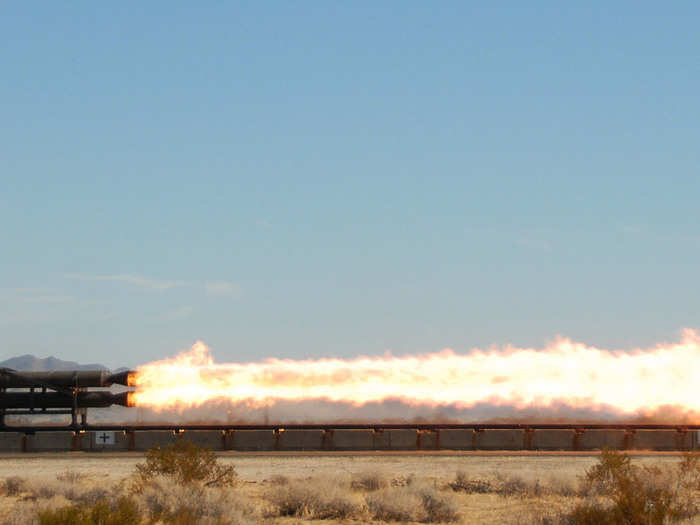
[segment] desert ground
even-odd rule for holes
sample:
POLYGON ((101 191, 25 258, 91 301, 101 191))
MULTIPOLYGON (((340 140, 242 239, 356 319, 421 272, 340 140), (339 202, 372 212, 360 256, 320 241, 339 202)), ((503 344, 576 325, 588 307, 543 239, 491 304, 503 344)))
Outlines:
MULTIPOLYGON (((385 476, 411 476, 428 479, 446 479, 460 471, 479 477, 500 473, 545 481, 551 477, 572 480, 583 474, 587 468, 596 463, 599 454, 594 452, 460 452, 439 451, 435 452, 256 452, 221 452, 216 455, 222 463, 233 465, 241 479, 248 483, 261 483, 274 476, 297 478, 320 476, 355 475, 370 471, 385 476)), ((0 455, 0 479, 18 474, 30 478, 53 477, 67 470, 82 473, 94 478, 116 479, 129 476, 134 470, 136 464, 144 462, 144 453, 102 453, 63 452, 59 453, 11 454, 0 455)), ((675 463, 681 455, 677 453, 657 452, 629 453, 637 464, 664 465, 675 463)))
MULTIPOLYGON (((570 523, 564 519, 572 508, 583 500, 578 488, 587 470, 597 464, 600 455, 588 453, 323 453, 221 453, 216 456, 219 465, 235 468, 236 481, 234 486, 224 488, 178 487, 163 478, 136 498, 149 523, 239 523, 296 524, 384 523, 539 524, 570 523), (178 506, 189 505, 197 510, 183 518, 175 516, 178 506)), ((128 493, 137 465, 144 463, 144 454, 113 454, 58 453, 54 454, 9 454, 0 456, 0 480, 6 480, 1 499, 0 523, 11 525, 22 523, 71 523, 70 517, 63 521, 39 519, 38 511, 91 504, 100 499, 128 493)), ((682 457, 677 454, 652 453, 631 455, 632 464, 649 470, 671 471, 682 457)), ((680 523, 700 523, 697 516, 684 518, 680 523)))

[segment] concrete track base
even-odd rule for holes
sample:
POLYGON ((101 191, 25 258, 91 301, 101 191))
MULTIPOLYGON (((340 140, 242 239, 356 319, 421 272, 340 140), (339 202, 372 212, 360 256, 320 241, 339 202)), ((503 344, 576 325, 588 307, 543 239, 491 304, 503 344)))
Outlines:
POLYGON ((473 450, 476 433, 471 430, 439 430, 439 449, 452 450, 473 450))
POLYGON ((531 448, 534 450, 574 450, 574 444, 576 433, 571 430, 535 430, 531 437, 531 448))
POLYGON ((171 444, 175 443, 177 438, 175 433, 170 431, 155 431, 151 432, 133 432, 133 444, 129 444, 131 449, 139 451, 144 451, 156 447, 164 448, 171 444))
POLYGON ((484 430, 477 433, 476 446, 476 450, 523 450, 525 447, 525 432, 522 430, 484 430))
POLYGON ((80 450, 80 443, 79 438, 73 431, 57 431, 55 432, 39 432, 32 434, 26 436, 25 446, 27 452, 60 451, 80 450))
POLYGON ((627 450, 630 444, 631 434, 623 430, 587 430, 578 435, 578 449, 583 451, 588 450, 600 450, 604 448, 609 448, 619 450, 627 450))
POLYGON ((332 432, 332 448, 335 450, 372 450, 375 448, 374 441, 375 433, 371 430, 336 430, 332 432))
POLYGON ((424 451, 448 450, 463 451, 595 451, 605 448, 634 451, 680 451, 700 449, 700 431, 681 429, 653 429, 642 428, 622 430, 582 429, 487 429, 475 431, 470 429, 331 429, 293 429, 228 430, 186 429, 182 431, 125 429, 104 431, 38 430, 0 432, 0 452, 119 451, 145 451, 156 446, 165 447, 181 439, 188 440, 199 446, 218 451, 424 451))
POLYGON ((227 450, 256 451, 271 451, 276 449, 278 440, 277 434, 269 430, 243 430, 241 431, 231 431, 226 433, 225 440, 227 450))
POLYGON ((319 430, 287 430, 279 432, 278 449, 281 450, 324 450, 324 438, 323 431, 319 430))
POLYGON ((632 439, 630 448, 637 450, 689 450, 691 447, 691 436, 689 432, 667 431, 645 431, 635 431, 632 439))
POLYGON ((221 431, 186 431, 178 435, 178 438, 186 440, 198 446, 212 450, 225 450, 225 433, 221 431))
POLYGON ((25 451, 25 443, 26 439, 24 433, 6 432, 8 433, 2 432, 4 433, 0 433, 0 451, 7 452, 21 452, 25 451))

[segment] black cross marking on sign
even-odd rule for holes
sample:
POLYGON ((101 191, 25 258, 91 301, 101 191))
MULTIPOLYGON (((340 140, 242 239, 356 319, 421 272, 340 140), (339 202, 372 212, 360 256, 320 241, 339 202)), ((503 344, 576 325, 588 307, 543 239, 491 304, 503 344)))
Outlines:
POLYGON ((104 443, 110 439, 110 436, 104 432, 102 434, 98 436, 98 439, 102 440, 103 444, 104 443))

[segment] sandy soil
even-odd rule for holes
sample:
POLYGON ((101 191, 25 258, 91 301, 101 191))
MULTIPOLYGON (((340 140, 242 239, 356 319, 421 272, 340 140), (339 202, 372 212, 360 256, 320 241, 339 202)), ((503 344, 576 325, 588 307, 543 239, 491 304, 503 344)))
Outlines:
MULTIPOLYGON (((223 463, 234 464, 240 477, 248 481, 261 481, 275 475, 281 475, 294 478, 343 474, 350 475, 370 471, 389 476, 408 476, 444 478, 453 476, 459 470, 475 477, 488 476, 498 472, 529 478, 547 479, 553 476, 565 478, 577 477, 598 460, 596 454, 548 453, 441 453, 429 454, 407 453, 296 453, 225 453, 218 455, 223 463)), ((98 476, 116 478, 129 476, 137 463, 143 462, 143 454, 110 454, 106 453, 88 454, 82 452, 53 454, 17 454, 0 456, 0 478, 15 475, 27 477, 51 477, 67 470, 98 476)), ((656 454, 635 454, 635 462, 642 464, 657 464, 676 463, 679 454, 656 454)))

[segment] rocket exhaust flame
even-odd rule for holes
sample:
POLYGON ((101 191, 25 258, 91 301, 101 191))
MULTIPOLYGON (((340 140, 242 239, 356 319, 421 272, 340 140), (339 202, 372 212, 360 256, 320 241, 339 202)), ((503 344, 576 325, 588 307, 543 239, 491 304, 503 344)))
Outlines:
POLYGON ((483 403, 527 409, 565 404, 573 408, 606 409, 628 415, 657 410, 662 407, 676 407, 687 413, 700 414, 700 365, 700 338, 693 330, 686 330, 681 341, 644 350, 627 351, 608 351, 561 339, 543 349, 506 347, 502 350, 483 351, 478 349, 466 354, 458 354, 450 350, 417 356, 395 357, 390 355, 352 359, 285 360, 271 359, 254 363, 215 363, 205 343, 197 342, 188 352, 138 368, 132 379, 138 390, 129 395, 129 404, 161 410, 194 408, 212 401, 222 401, 256 407, 282 402, 304 402, 316 400, 347 403, 354 406, 397 400, 412 406, 439 406, 470 407, 483 403))
POLYGON ((136 404, 134 398, 135 393, 132 391, 126 393, 126 401, 125 406, 129 407, 133 407, 137 405, 136 404))

